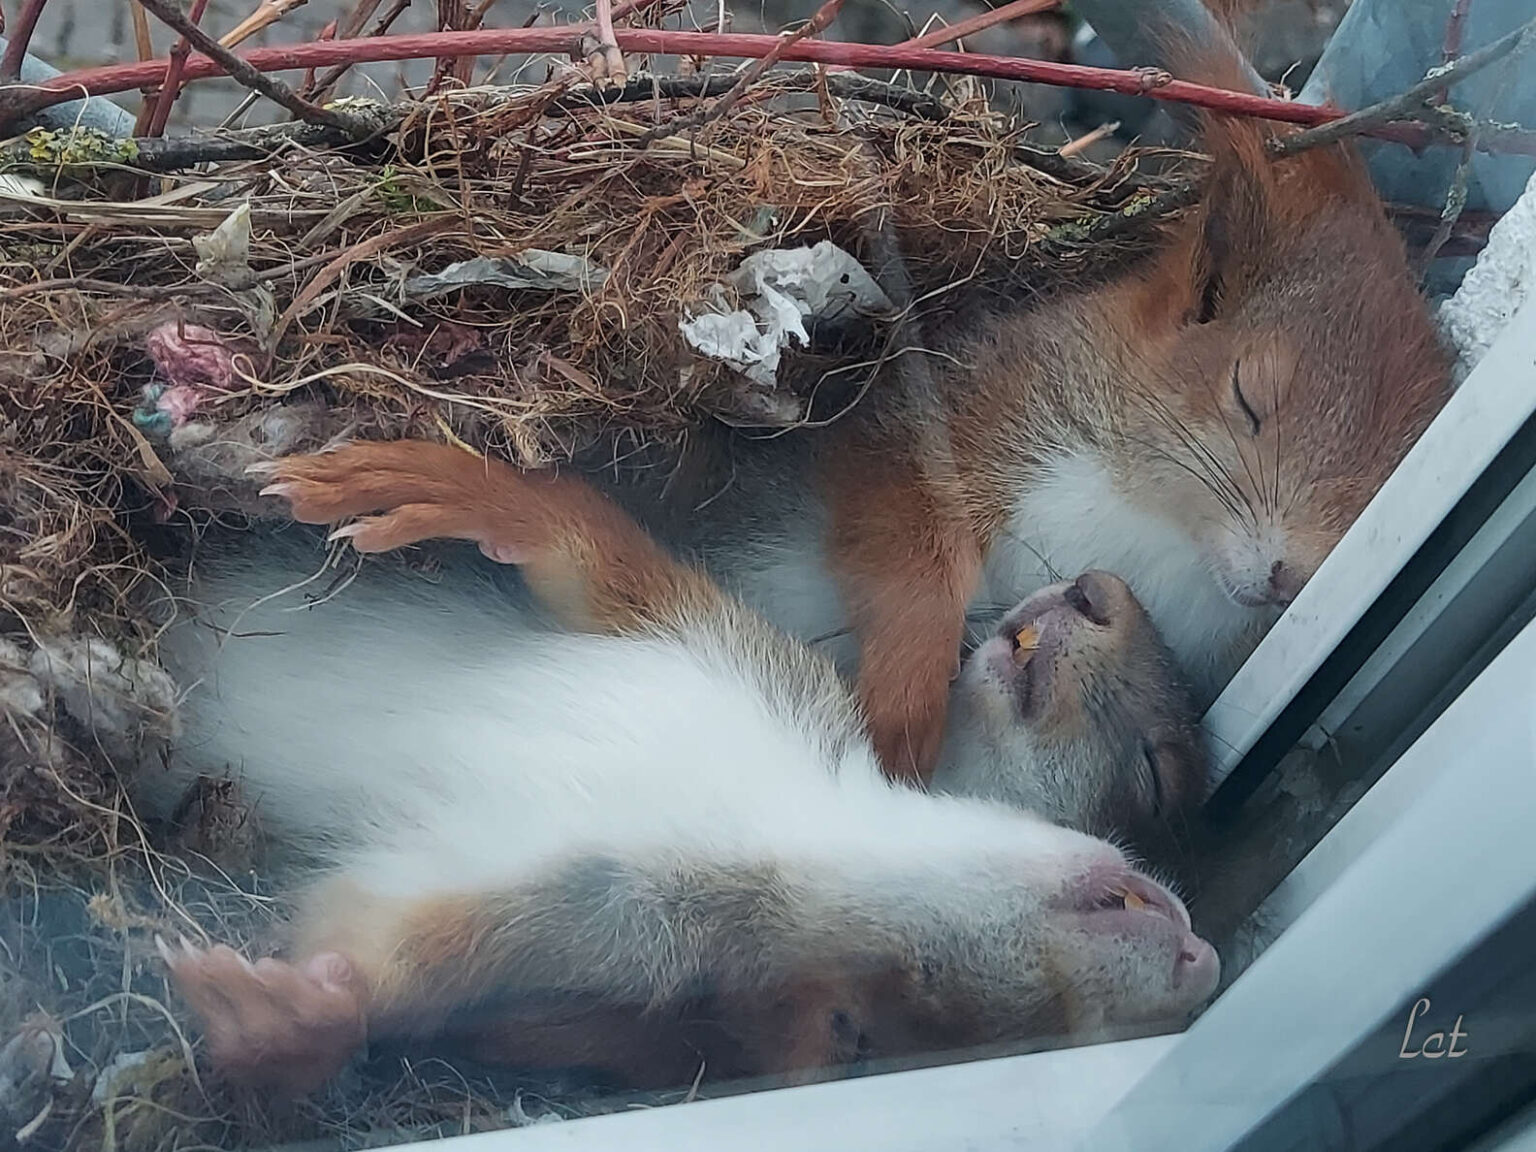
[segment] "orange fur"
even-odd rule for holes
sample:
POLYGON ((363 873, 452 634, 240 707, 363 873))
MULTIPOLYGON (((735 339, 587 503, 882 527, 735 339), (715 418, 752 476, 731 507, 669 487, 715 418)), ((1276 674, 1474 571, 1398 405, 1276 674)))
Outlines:
POLYGON ((890 445, 843 443, 823 466, 832 519, 830 552, 861 647, 858 693, 875 748, 887 773, 895 779, 927 783, 936 765, 947 711, 948 697, 963 637, 964 612, 980 570, 980 548, 965 523, 959 501, 929 465, 890 445))
POLYGON ((532 473, 449 446, 417 441, 358 443, 320 454, 285 458, 271 466, 269 492, 289 498, 296 520, 319 524, 374 513, 342 530, 360 552, 382 552, 436 537, 475 541, 491 559, 520 565, 531 588, 573 628, 619 633, 686 620, 691 612, 720 601, 721 593, 703 575, 673 559, 618 507, 583 482, 546 473, 532 473))
MULTIPOLYGON (((936 367, 934 414, 886 422, 872 438, 863 423, 844 434, 822 493, 834 516, 830 555, 859 641, 860 693, 881 759, 893 777, 925 780, 942 730, 948 677, 982 555, 1038 465, 1060 447, 1042 436, 1085 435, 1155 493, 1156 475, 1189 427, 1213 429, 1216 449, 1232 448, 1239 483, 1258 476, 1265 491, 1246 495, 1256 505, 1289 479, 1286 457, 1307 451, 1301 494, 1284 507, 1290 552, 1283 580, 1299 587, 1443 402, 1447 372, 1401 246, 1357 156, 1347 147, 1313 150, 1276 162, 1266 146, 1278 129, 1249 120, 1212 116, 1202 136, 1212 159, 1202 204, 1171 227, 1160 249, 1098 289, 1007 313, 951 350, 958 368, 936 367), (1285 412, 1249 442, 1230 399, 1233 372, 1256 404, 1285 404, 1285 412), (1306 427, 1310 440, 1303 450, 1290 430, 1306 427)), ((1209 82, 1240 81, 1236 50, 1190 54, 1187 74, 1209 82)))

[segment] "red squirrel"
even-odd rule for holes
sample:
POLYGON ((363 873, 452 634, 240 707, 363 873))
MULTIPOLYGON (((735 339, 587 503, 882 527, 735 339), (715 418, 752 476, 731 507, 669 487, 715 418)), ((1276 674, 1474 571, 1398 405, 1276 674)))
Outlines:
MULTIPOLYGON (((223 1071, 249 1084, 300 1093, 326 1081, 369 1039, 447 1040, 481 1058, 526 1067, 594 1067, 632 1086, 685 1085, 699 1074, 813 1079, 869 1064, 995 1045, 1091 1039, 1121 1027, 1176 1023, 1214 990, 1219 964, 1178 899, 1111 844, 987 798, 927 794, 882 775, 852 694, 828 661, 733 600, 699 571, 677 562, 604 497, 575 478, 533 474, 441 444, 359 444, 275 463, 268 479, 299 521, 321 524, 361 516, 333 533, 365 553, 439 537, 473 540, 488 557, 519 566, 533 594, 568 630, 540 633, 498 592, 396 578, 372 564, 350 585, 297 613, 273 596, 302 572, 273 537, 209 565, 197 595, 232 609, 223 632, 186 624, 166 640, 174 668, 203 677, 188 699, 179 773, 235 764, 267 825, 307 859, 288 958, 250 961, 226 947, 161 946, 176 985, 204 1023, 208 1053, 223 1071)), ((1106 621, 1128 613, 1121 588, 1107 576, 1060 587, 1020 608, 1013 635, 986 649, 990 673, 1049 742, 1083 723, 1073 686, 1093 681, 1093 666, 1073 667, 1074 646, 1102 660, 1119 643, 1106 621), (1032 653, 1050 664, 1025 676, 1032 653)))
MULTIPOLYGON (((904 352, 897 364, 920 357, 932 385, 915 403, 898 377, 893 414, 881 411, 878 380, 866 406, 818 437, 814 481, 800 482, 761 448, 737 447, 729 493, 700 509, 688 532, 720 579, 781 626, 807 639, 851 630, 855 650, 841 663, 853 673, 881 760, 896 778, 928 780, 940 750, 949 691, 968 610, 1002 609, 1057 577, 1097 567, 1124 577, 1180 663, 1202 707, 1210 702, 1384 481, 1448 396, 1449 364, 1395 234, 1356 154, 1344 144, 1271 159, 1268 142, 1288 130, 1252 120, 1210 115, 1200 137, 1210 162, 1199 204, 1168 227, 1154 249, 1096 287, 1061 290, 1034 303, 1000 300, 923 332, 925 352, 904 352)), ((1239 51, 1228 42, 1191 56, 1188 78, 1238 87, 1239 51)))

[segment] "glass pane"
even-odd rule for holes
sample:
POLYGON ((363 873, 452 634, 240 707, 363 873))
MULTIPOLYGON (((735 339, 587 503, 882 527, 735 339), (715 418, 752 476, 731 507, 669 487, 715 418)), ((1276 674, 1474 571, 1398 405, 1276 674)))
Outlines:
MULTIPOLYGON (((26 2, 8 32, 30 50, 20 86, 0 90, 0 328, 0 1124, 21 1146, 51 1149, 354 1148, 589 1116, 815 1081, 1178 1032, 1269 943, 1254 910, 1381 769, 1406 719, 1327 759, 1305 738, 1235 822, 1211 828, 1206 807, 1220 755, 1200 721, 1430 425, 1497 325, 1458 329, 1459 366, 1419 285, 1452 286, 1506 204, 1387 204, 1343 146, 1305 134, 1331 113, 1221 89, 1259 82, 1195 4, 1155 6, 1209 49, 1154 70, 1091 72, 1144 62, 1111 3, 885 6, 630 4, 614 12, 629 77, 580 11, 522 3, 303 3, 100 6, 26 2), (189 18, 289 86, 230 80, 177 42, 189 18), (766 76, 723 63, 742 55, 777 64, 766 76)), ((1264 79, 1299 86, 1345 7, 1272 3, 1245 16, 1264 79)), ((1510 30, 1476 25, 1469 52, 1510 30)))

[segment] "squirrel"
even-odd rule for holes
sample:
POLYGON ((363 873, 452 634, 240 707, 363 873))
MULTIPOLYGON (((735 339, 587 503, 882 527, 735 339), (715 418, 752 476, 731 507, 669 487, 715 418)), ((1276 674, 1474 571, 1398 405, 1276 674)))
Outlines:
MULTIPOLYGON (((187 737, 178 760, 240 767, 261 816, 319 871, 298 896, 288 957, 251 961, 226 946, 160 945, 175 985, 200 1019, 212 1061, 232 1078, 271 1090, 303 1093, 326 1081, 369 1040, 445 1041, 479 1059, 527 1067, 589 1067, 633 1087, 690 1084, 703 1064, 712 1077, 764 1076, 793 1082, 979 1047, 1072 1041, 1178 1022, 1215 990, 1220 964, 1176 895, 1109 843, 988 797, 930 794, 883 775, 851 691, 830 661, 735 601, 700 571, 677 561, 607 498, 575 477, 527 472, 447 445, 363 442, 270 465, 268 493, 286 498, 297 521, 322 525, 361 516, 332 533, 366 554, 440 537, 474 541, 491 560, 518 566, 529 591, 567 630, 541 631, 495 590, 394 579, 377 564, 302 613, 250 601, 293 581, 280 537, 206 565, 200 598, 236 610, 220 633, 187 621, 166 638, 173 668, 205 673, 187 703, 187 737)), ((1020 606, 1009 637, 977 650, 994 680, 1014 696, 1020 722, 1092 723, 1092 710, 1070 699, 1091 672, 1071 667, 1077 631, 1126 614, 1123 585, 1092 575, 1020 606)))
MULTIPOLYGON (((720 581, 787 631, 806 639, 851 636, 834 654, 856 684, 883 764, 897 778, 928 781, 940 756, 949 694, 968 613, 1005 607, 1064 573, 1103 569, 1124 578, 1170 648, 1202 708, 1209 704, 1393 470, 1450 394, 1449 363, 1397 236, 1354 150, 1342 143, 1272 158, 1269 145, 1290 129, 1207 113, 1198 140, 1210 159, 1197 205, 1167 225, 1150 250, 1094 286, 1065 287, 1031 301, 995 299, 920 330, 867 397, 832 427, 756 443, 732 437, 729 482, 686 514, 635 507, 648 524, 673 516, 683 527, 656 530, 697 553, 720 581)), ((1224 34, 1183 54, 1181 77, 1242 90, 1250 83, 1240 50, 1224 34)))

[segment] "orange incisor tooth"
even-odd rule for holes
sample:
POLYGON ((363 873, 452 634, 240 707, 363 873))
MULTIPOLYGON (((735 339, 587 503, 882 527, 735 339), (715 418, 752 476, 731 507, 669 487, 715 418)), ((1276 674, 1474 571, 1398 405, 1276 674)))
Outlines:
POLYGON ((1034 652, 1039 646, 1039 634, 1036 628, 1030 625, 1025 625, 1016 632, 1014 637, 1016 648, 1021 655, 1027 655, 1034 652))
POLYGON ((1127 891, 1123 898, 1125 907, 1130 910, 1137 911, 1143 910, 1147 907, 1147 903, 1133 892, 1127 891))

